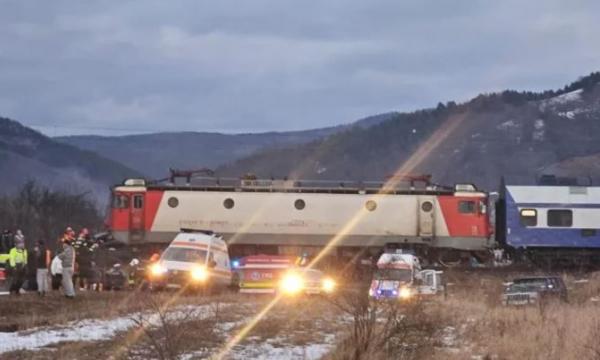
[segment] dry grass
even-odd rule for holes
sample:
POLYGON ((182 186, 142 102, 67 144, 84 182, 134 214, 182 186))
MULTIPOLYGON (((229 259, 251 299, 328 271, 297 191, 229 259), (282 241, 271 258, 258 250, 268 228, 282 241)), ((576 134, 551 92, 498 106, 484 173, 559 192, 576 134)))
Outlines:
MULTIPOLYGON (((332 360, 351 359, 551 359, 600 359, 600 303, 590 300, 600 296, 600 273, 585 275, 564 275, 569 289, 569 303, 541 307, 507 308, 498 304, 504 283, 519 273, 459 272, 447 273, 451 283, 448 300, 438 298, 416 306, 399 307, 369 303, 367 307, 354 313, 360 302, 344 309, 333 301, 319 298, 285 299, 271 310, 238 346, 248 349, 267 343, 275 347, 295 346, 300 348, 313 344, 323 344, 325 336, 336 334, 338 344, 327 358, 332 360), (353 333, 358 320, 360 333, 353 333), (355 350, 358 345, 362 349, 358 357, 355 350), (584 277, 589 281, 575 281, 584 277)), ((131 292, 85 294, 71 303, 60 296, 40 299, 35 296, 26 296, 16 299, 0 298, 0 315, 3 323, 20 320, 27 327, 59 323, 86 318, 111 318, 154 308, 150 302, 161 303, 171 298, 171 293, 154 294, 131 292)), ((171 339, 177 338, 174 354, 196 352, 198 359, 213 354, 272 298, 226 294, 216 297, 182 296, 172 306, 215 303, 226 304, 212 310, 215 314, 208 318, 191 318, 167 326, 171 339), (202 334, 203 342, 192 334, 202 334)), ((38 351, 24 351, 2 354, 3 358, 20 359, 161 359, 156 348, 165 345, 165 326, 156 326, 139 336, 139 328, 128 331, 105 341, 61 343, 38 351)), ((358 297, 347 296, 347 299, 358 300, 358 297)))
MULTIPOLYGON (((458 343, 451 349, 442 349, 433 357, 439 359, 462 359, 474 356, 492 359, 598 359, 600 355, 600 344, 597 339, 600 332, 600 304, 591 301, 592 297, 600 295, 600 273, 585 276, 590 280, 584 283, 574 282, 582 276, 564 275, 569 291, 569 303, 553 303, 545 306, 507 307, 500 305, 499 298, 502 289, 500 280, 486 286, 467 286, 457 289, 447 301, 437 301, 432 311, 439 320, 441 326, 452 326, 458 343)), ((480 278, 474 281, 487 281, 480 278)))
POLYGON ((600 273, 579 275, 562 274, 569 289, 569 303, 554 303, 543 306, 534 306, 518 308, 501 306, 500 299, 503 289, 503 283, 522 273, 509 271, 491 272, 471 272, 451 271, 446 274, 451 283, 449 299, 434 298, 426 302, 423 308, 407 307, 402 310, 403 323, 397 323, 401 330, 381 343, 377 343, 381 333, 386 331, 387 322, 396 315, 395 309, 382 311, 377 316, 377 326, 368 330, 374 334, 356 337, 351 327, 365 321, 355 317, 346 337, 327 359, 384 359, 388 358, 407 359, 573 359, 581 360, 600 358, 600 303, 591 300, 600 297, 600 273), (385 350, 393 342, 405 345, 390 352, 385 350), (408 352, 410 346, 415 346, 422 351, 408 352), (588 281, 576 280, 583 278, 588 281))
MULTIPOLYGON (((174 294, 169 292, 155 293, 136 291, 122 291, 118 292, 82 292, 73 300, 66 299, 57 293, 52 293, 42 299, 35 294, 25 294, 18 297, 0 296, 0 331, 20 331, 39 326, 55 326, 90 318, 105 319, 117 317, 144 310, 149 307, 148 298, 158 303, 170 302, 174 294)), ((197 304, 207 303, 217 299, 222 302, 230 302, 238 300, 237 296, 221 295, 208 297, 191 294, 176 297, 172 305, 197 304)))
MULTIPOLYGON (((180 299, 167 308, 163 308, 157 299, 163 300, 173 294, 153 294, 141 293, 133 301, 136 305, 129 308, 129 314, 136 313, 131 318, 139 322, 138 326, 104 341, 94 342, 64 342, 36 351, 17 351, 0 355, 0 358, 21 359, 94 359, 105 358, 117 360, 132 359, 175 359, 181 355, 194 353, 196 358, 204 358, 218 351, 224 344, 227 339, 241 329, 251 317, 270 301, 271 297, 263 297, 249 298, 243 295, 226 294, 222 296, 209 298, 188 296, 180 299), (205 316, 180 311, 185 304, 203 305, 211 304, 205 316), (176 319, 169 319, 167 315, 173 309, 179 313, 176 319), (137 312, 142 308, 144 312, 137 312)), ((301 347, 316 343, 322 343, 324 335, 338 333, 343 325, 335 321, 338 313, 331 304, 319 298, 284 299, 280 304, 276 305, 263 321, 249 333, 247 338, 239 346, 250 350, 255 344, 268 343, 274 347, 285 347, 292 346, 301 347)), ((113 311, 104 308, 105 314, 88 312, 87 315, 97 315, 101 318, 109 318, 113 311)), ((103 300, 97 299, 97 304, 104 304, 103 300)))

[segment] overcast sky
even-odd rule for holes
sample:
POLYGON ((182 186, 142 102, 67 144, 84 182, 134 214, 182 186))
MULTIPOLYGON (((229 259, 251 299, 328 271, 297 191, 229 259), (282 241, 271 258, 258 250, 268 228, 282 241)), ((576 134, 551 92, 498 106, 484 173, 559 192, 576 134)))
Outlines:
POLYGON ((252 132, 314 128, 350 122, 361 117, 394 110, 404 111, 428 107, 450 100, 464 101, 482 92, 489 92, 508 88, 538 90, 560 87, 600 67, 600 1, 515 1, 445 1, 303 0, 177 1, 173 0, 51 1, 4 0, 0 10, 0 116, 9 117, 53 135, 83 133, 116 135, 152 131, 195 131, 252 132))

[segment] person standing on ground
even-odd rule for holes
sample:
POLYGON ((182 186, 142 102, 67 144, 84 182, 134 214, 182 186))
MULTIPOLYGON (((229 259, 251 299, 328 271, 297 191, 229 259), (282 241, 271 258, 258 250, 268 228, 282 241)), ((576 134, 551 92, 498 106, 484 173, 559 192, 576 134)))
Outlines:
POLYGON ((16 242, 14 247, 10 250, 9 255, 9 265, 11 269, 10 293, 12 294, 19 295, 22 286, 25 279, 27 262, 27 251, 25 248, 25 242, 16 242))
POLYGON ((4 254, 8 254, 12 248, 14 243, 14 236, 10 230, 7 229, 2 232, 2 234, 0 237, 0 253, 4 254))
POLYGON ((74 266, 75 262, 75 252, 72 245, 72 241, 70 239, 66 239, 63 243, 63 252, 59 254, 59 258, 62 264, 62 284, 65 295, 67 298, 72 299, 75 297, 75 294, 73 282, 74 266))
POLYGON ((50 265, 51 259, 50 250, 47 249, 43 241, 39 241, 34 248, 34 257, 36 269, 36 273, 37 291, 40 296, 44 296, 48 291, 48 269, 50 265))
POLYGON ((55 256, 52 260, 50 266, 51 279, 51 284, 52 290, 59 290, 60 287, 62 282, 62 268, 61 261, 58 256, 55 256))
POLYGON ((14 237, 14 244, 21 243, 25 244, 25 237, 23 234, 22 230, 18 229, 14 237))

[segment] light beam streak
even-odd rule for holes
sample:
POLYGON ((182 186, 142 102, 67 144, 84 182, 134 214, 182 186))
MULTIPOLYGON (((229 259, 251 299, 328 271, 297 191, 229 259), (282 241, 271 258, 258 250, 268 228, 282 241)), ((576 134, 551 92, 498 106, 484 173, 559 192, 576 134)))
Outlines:
MULTIPOLYGON (((404 174, 412 171, 430 155, 432 151, 438 147, 466 118, 466 114, 460 114, 449 118, 446 122, 437 128, 431 136, 423 143, 417 149, 397 170, 394 174, 404 174)), ((252 330, 282 298, 282 294, 279 294, 266 306, 243 328, 231 339, 227 342, 220 352, 214 358, 217 360, 223 360, 227 354, 249 334, 252 330)), ((328 243, 307 266, 308 270, 313 267, 337 245, 356 225, 367 213, 366 209, 361 209, 345 224, 341 231, 336 234, 328 243)), ((382 187, 378 192, 369 198, 374 199, 378 196, 382 196, 396 187, 401 180, 392 176, 382 187)))

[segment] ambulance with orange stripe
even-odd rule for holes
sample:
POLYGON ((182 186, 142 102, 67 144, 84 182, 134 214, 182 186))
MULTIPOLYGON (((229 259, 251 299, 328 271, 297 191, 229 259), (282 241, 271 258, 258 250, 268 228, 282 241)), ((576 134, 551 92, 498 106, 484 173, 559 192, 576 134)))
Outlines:
POLYGON ((222 238, 209 231, 182 229, 162 254, 159 260, 150 267, 148 277, 150 289, 157 290, 168 288, 211 289, 229 287, 232 281, 232 274, 227 246, 222 238))

